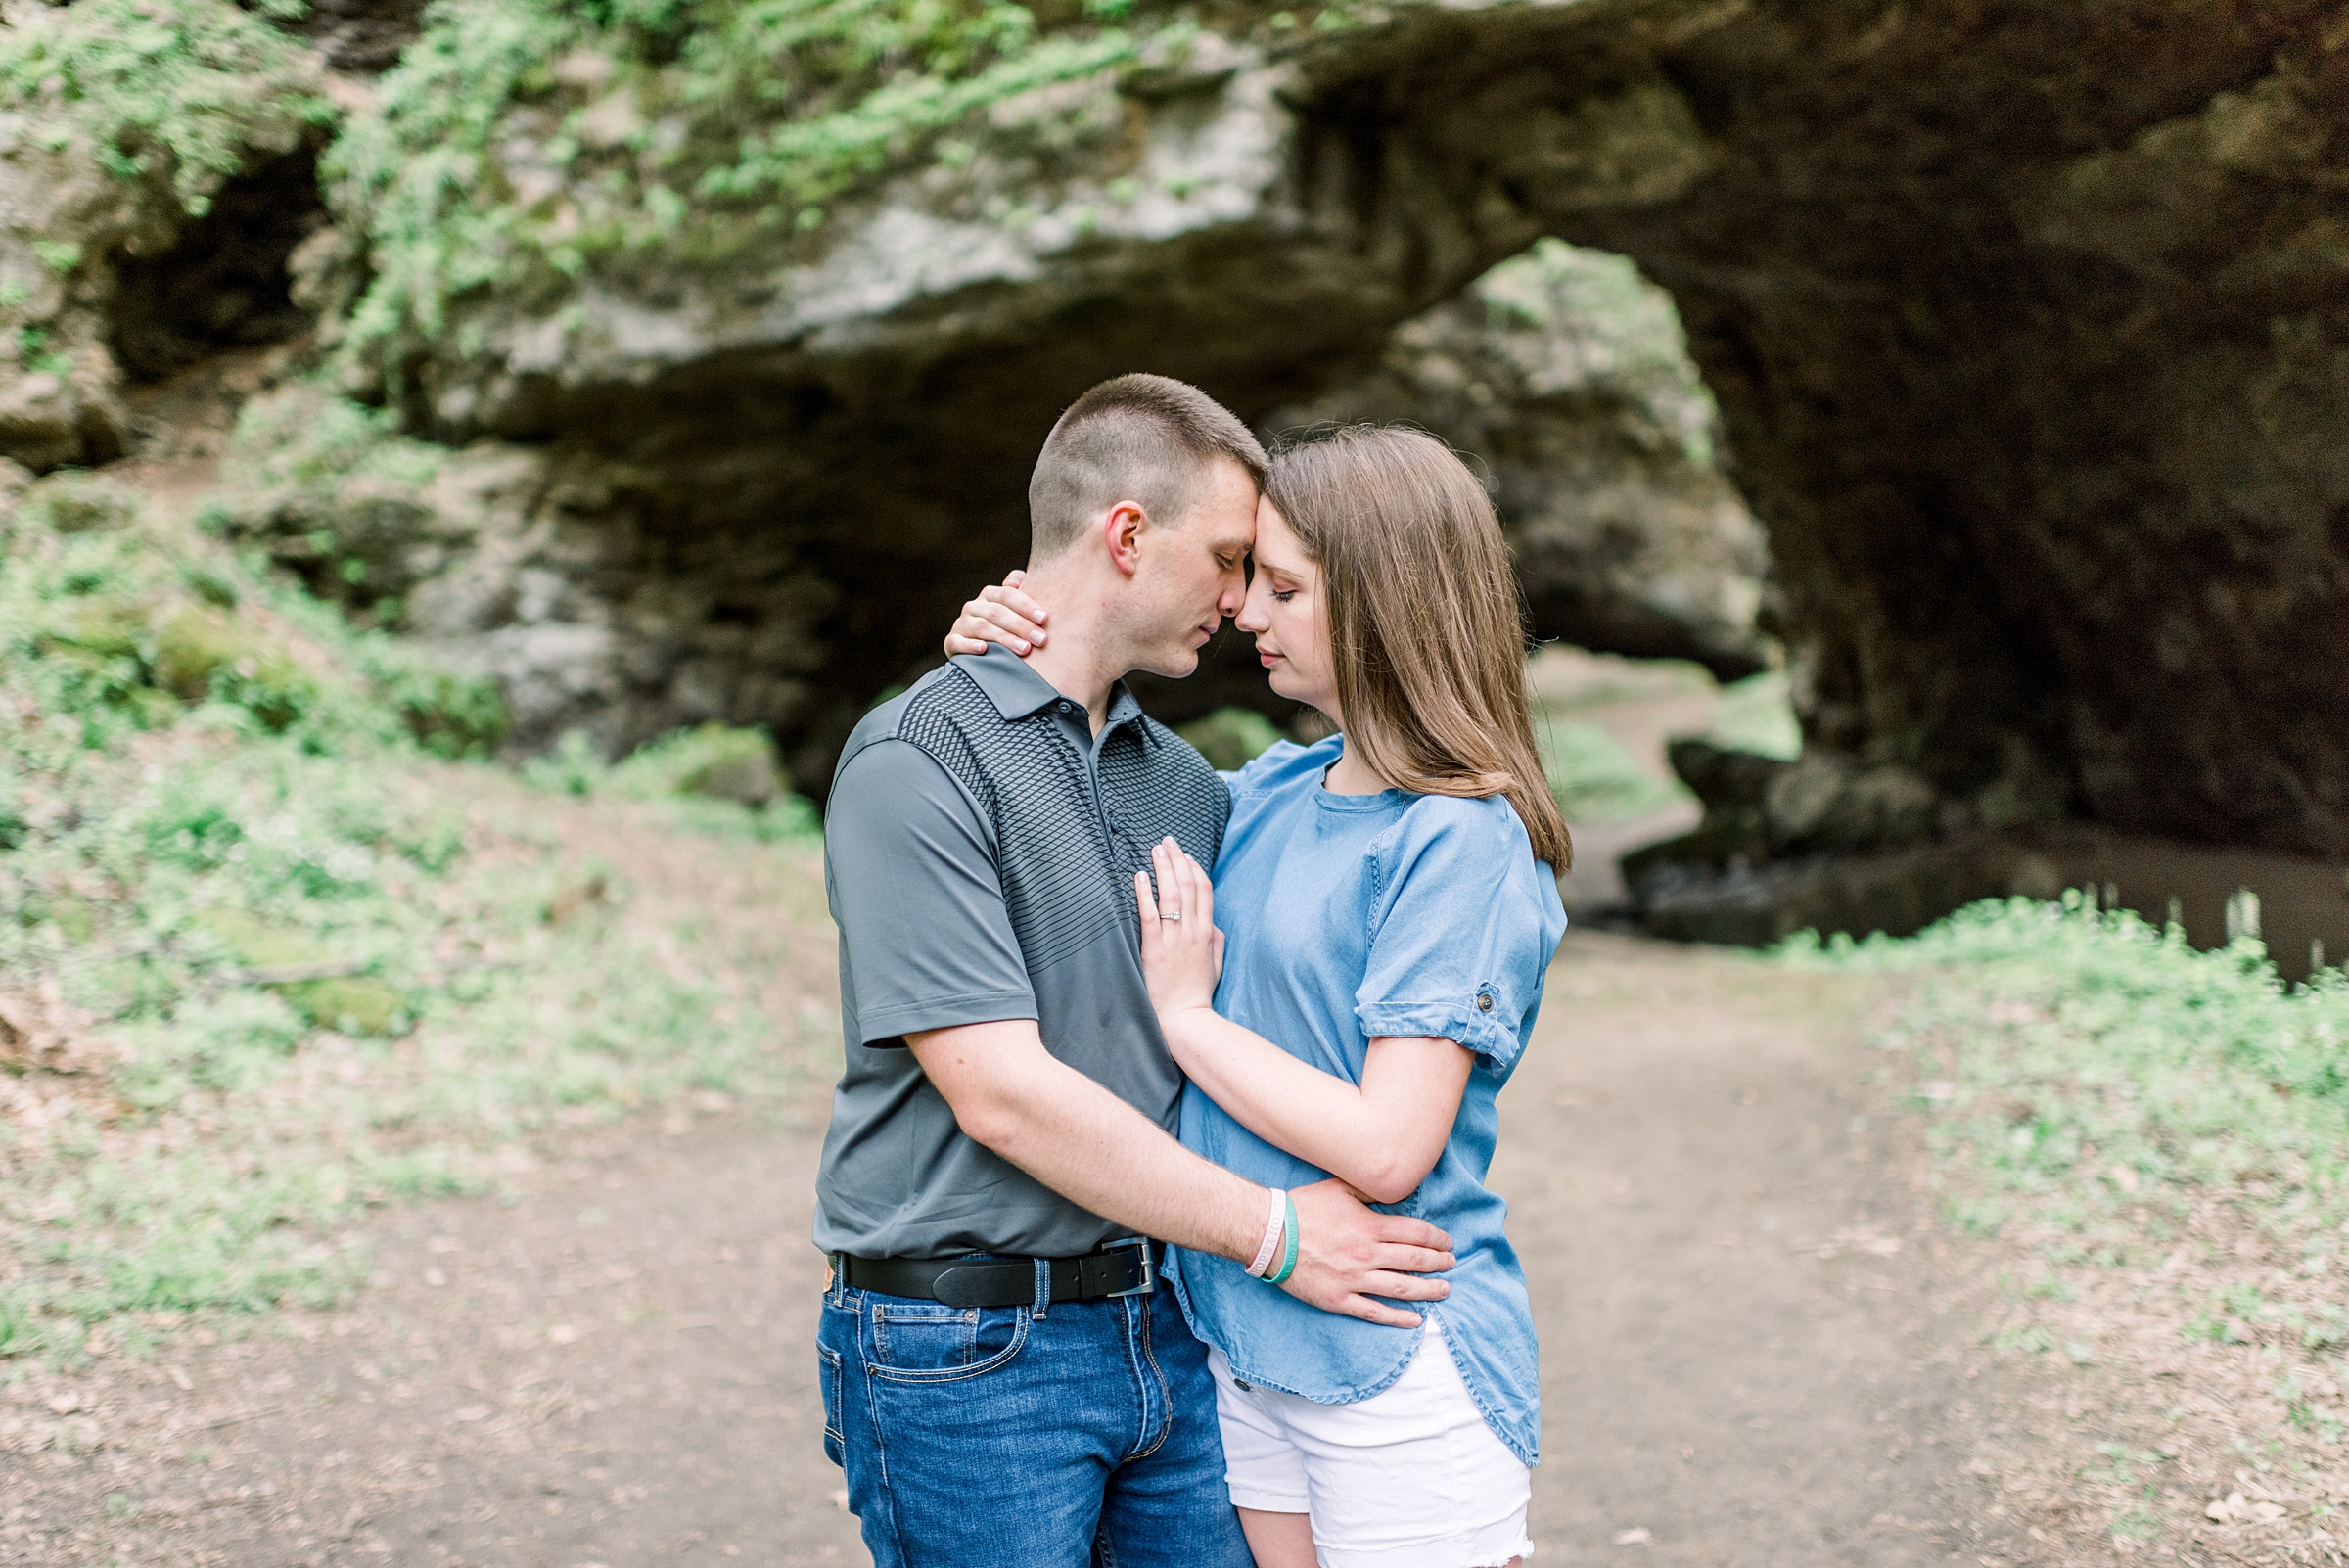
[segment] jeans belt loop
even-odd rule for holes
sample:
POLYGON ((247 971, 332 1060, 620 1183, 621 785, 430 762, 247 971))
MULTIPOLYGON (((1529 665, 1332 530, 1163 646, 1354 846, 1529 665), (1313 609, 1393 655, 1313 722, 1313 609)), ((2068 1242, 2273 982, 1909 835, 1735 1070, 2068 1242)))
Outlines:
POLYGON ((1035 1293, 1033 1315, 1036 1320, 1041 1320, 1045 1318, 1051 1298, 1051 1264, 1049 1259, 1038 1257, 1034 1260, 1035 1293))

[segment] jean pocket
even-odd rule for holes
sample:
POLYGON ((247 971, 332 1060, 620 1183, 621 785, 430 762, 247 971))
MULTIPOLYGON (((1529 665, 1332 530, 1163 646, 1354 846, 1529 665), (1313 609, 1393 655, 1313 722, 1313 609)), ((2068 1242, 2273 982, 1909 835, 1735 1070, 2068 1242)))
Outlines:
POLYGON ((845 1440, 842 1424, 843 1381, 842 1357, 836 1352, 820 1344, 816 1347, 819 1363, 819 1387, 824 1412, 823 1447, 827 1459, 845 1468, 845 1440))
POLYGON ((1021 1349, 1028 1332, 1029 1311, 1025 1308, 955 1308, 936 1303, 867 1298, 872 1301, 869 1368, 874 1376, 901 1381, 944 1381, 981 1375, 1007 1363, 1021 1349))

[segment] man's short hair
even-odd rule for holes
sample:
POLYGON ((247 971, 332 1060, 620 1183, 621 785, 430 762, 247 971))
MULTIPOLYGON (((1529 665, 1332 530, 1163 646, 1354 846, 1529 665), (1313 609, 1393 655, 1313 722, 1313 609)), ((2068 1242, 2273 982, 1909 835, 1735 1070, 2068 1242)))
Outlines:
POLYGON ((1093 386, 1063 413, 1044 443, 1031 480, 1032 562, 1051 558, 1077 540, 1089 518, 1121 500, 1137 501, 1155 523, 1177 525, 1189 510, 1214 459, 1226 457, 1244 467, 1261 488, 1269 465, 1262 445, 1238 418, 1200 390, 1179 381, 1149 374, 1128 374, 1093 386))

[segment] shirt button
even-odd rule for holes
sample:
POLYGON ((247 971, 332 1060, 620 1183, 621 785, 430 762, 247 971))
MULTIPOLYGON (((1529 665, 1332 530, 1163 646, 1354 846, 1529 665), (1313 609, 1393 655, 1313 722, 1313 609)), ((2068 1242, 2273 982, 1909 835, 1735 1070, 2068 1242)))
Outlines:
POLYGON ((1064 700, 1057 703, 1058 711, 1065 715, 1074 712, 1074 706, 1071 702, 1064 700))
POLYGON ((1477 1005, 1480 1011, 1489 1012, 1493 1010, 1495 1004, 1494 999, 1490 993, 1479 993, 1477 1000, 1477 1005))

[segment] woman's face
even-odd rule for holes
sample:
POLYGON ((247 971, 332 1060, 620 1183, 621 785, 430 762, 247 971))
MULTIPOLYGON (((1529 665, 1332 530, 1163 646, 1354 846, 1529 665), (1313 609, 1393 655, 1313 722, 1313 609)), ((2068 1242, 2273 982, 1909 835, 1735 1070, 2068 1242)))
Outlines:
POLYGON ((1255 636, 1258 652, 1274 693, 1316 709, 1341 726, 1321 573, 1268 498, 1259 498, 1254 548, 1255 573, 1236 625, 1255 636))

